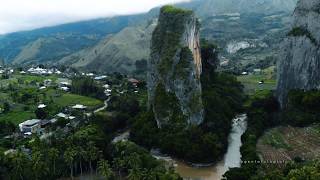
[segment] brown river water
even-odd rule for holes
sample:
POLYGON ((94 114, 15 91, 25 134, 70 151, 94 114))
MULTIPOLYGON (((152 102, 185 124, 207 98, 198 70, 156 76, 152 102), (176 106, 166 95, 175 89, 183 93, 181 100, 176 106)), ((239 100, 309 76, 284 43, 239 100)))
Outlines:
POLYGON ((180 174, 184 179, 189 180, 217 180, 221 179, 223 174, 230 168, 235 167, 241 167, 241 156, 240 152, 241 142, 241 138, 242 134, 246 131, 247 125, 246 118, 248 117, 244 114, 235 117, 233 120, 232 130, 229 136, 229 143, 228 148, 223 160, 212 166, 203 167, 203 165, 199 165, 191 166, 185 163, 170 157, 153 153, 154 157, 164 160, 169 163, 174 165, 176 172, 180 174))

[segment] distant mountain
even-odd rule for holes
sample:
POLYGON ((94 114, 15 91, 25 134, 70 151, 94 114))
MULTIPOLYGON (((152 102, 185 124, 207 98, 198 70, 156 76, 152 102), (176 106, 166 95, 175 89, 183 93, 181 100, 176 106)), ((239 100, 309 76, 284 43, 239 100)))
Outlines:
POLYGON ((292 12, 292 11, 296 5, 297 0, 196 0, 189 3, 185 3, 181 4, 182 7, 189 8, 193 9, 196 13, 196 14, 202 18, 205 17, 218 15, 234 13, 247 14, 255 13, 262 14, 272 14, 282 12, 292 12))
POLYGON ((134 25, 136 23, 143 22, 147 15, 151 17, 152 13, 148 14, 142 14, 126 16, 121 16, 110 18, 104 18, 61 25, 52 27, 47 27, 35 30, 18 32, 0 36, 0 58, 4 59, 6 63, 18 63, 41 62, 54 61, 85 48, 91 47, 97 43, 107 35, 117 33, 126 27, 134 25))
POLYGON ((149 23, 133 27, 129 27, 125 28, 121 31, 115 35, 106 37, 99 43, 92 48, 88 48, 63 58, 58 63, 74 66, 73 67, 90 69, 98 71, 119 71, 124 73, 128 73, 132 72, 136 70, 135 63, 138 60, 145 60, 148 58, 149 54, 150 41, 152 32, 157 23, 150 21, 149 23))
MULTIPOLYGON (((76 67, 103 71, 108 70, 126 72, 131 72, 135 70, 135 61, 149 58, 148 52, 152 29, 151 27, 146 25, 158 15, 159 8, 156 8, 147 13, 136 15, 99 19, 62 25, 0 36, 0 58, 4 59, 6 63, 24 64, 33 63, 62 63, 76 67)), ((176 6, 192 9, 201 20, 201 37, 212 40, 220 46, 225 51, 221 54, 228 58, 241 59, 237 57, 237 53, 231 55, 226 52, 225 48, 230 42, 239 41, 254 41, 259 44, 264 43, 268 44, 267 49, 278 42, 280 37, 287 31, 290 23, 290 18, 297 0, 194 0, 194 1, 178 4, 176 6)), ((262 56, 253 56, 263 59, 271 53, 267 52, 262 56)), ((252 59, 251 53, 244 59, 252 59)))

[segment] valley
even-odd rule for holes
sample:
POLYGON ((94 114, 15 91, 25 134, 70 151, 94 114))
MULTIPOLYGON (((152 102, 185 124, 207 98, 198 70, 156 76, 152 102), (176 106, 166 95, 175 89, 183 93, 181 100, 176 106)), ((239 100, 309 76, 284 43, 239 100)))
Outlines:
POLYGON ((273 179, 285 180, 320 179, 320 111, 319 68, 320 16, 319 0, 194 0, 155 8, 145 13, 96 19, 31 30, 0 35, 0 179, 9 180, 56 180, 90 179, 123 180, 240 180, 273 179))

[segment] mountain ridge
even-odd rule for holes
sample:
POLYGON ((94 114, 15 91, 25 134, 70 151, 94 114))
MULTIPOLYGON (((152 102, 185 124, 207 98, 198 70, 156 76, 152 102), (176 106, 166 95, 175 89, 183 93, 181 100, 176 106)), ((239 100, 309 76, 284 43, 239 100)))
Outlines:
MULTIPOLYGON (((136 15, 108 18, 69 24, 52 27, 48 27, 32 31, 16 33, 0 37, 0 58, 4 59, 6 63, 22 64, 39 63, 49 64, 64 63, 78 67, 82 67, 91 70, 99 69, 103 71, 109 68, 101 68, 100 65, 112 65, 109 69, 116 69, 122 72, 131 73, 135 70, 134 62, 141 59, 148 59, 148 50, 130 47, 141 52, 142 56, 120 56, 116 55, 111 51, 107 59, 106 53, 101 51, 101 55, 95 57, 102 57, 95 60, 91 58, 85 58, 89 62, 81 62, 82 57, 78 57, 85 51, 89 54, 95 54, 89 50, 99 48, 110 36, 121 37, 122 31, 128 27, 131 33, 138 32, 141 27, 149 21, 154 20, 159 12, 159 8, 155 8, 147 13, 136 15), (39 46, 38 42, 40 38, 47 38, 50 40, 43 40, 44 46, 39 46), (121 60, 123 66, 118 69, 116 66, 121 60), (88 64, 88 67, 82 66, 82 64, 88 64), (45 56, 47 55, 50 48, 50 56, 45 56), (59 39, 61 37, 65 39, 55 40, 53 39, 59 39), (67 58, 71 61, 67 63, 67 58), (79 62, 75 62, 77 58, 79 62), (115 62, 115 64, 108 63, 115 62)), ((252 2, 252 0, 243 0, 235 2, 235 0, 227 0, 223 1, 217 0, 197 0, 178 4, 176 6, 194 10, 203 23, 201 28, 202 38, 216 41, 220 46, 224 47, 229 41, 239 39, 243 37, 252 39, 263 38, 262 35, 270 32, 272 36, 279 34, 287 24, 287 20, 285 20, 290 14, 296 0, 285 1, 283 0, 261 0, 252 2), (262 4, 267 9, 259 14, 255 14, 258 8, 247 8, 245 4, 253 4, 250 6, 257 6, 262 4), (272 24, 273 18, 279 18, 272 24), (259 24, 259 29, 255 24, 259 24), (278 8, 272 8, 278 6, 278 8), (274 30, 278 32, 272 32, 274 30)), ((150 43, 151 37, 151 32, 145 31, 150 33, 145 35, 150 39, 142 38, 144 44, 143 48, 150 43)), ((125 54, 129 47, 122 48, 117 46, 119 52, 125 54)), ((117 38, 113 38, 113 45, 117 38)), ((263 37, 268 39, 270 35, 263 37)))

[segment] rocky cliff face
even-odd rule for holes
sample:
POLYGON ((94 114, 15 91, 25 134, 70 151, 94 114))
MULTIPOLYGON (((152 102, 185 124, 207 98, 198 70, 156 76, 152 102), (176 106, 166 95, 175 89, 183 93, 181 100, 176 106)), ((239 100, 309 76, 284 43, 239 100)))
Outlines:
POLYGON ((153 33, 151 47, 151 57, 149 62, 148 79, 148 85, 149 105, 153 111, 159 127, 163 126, 167 123, 173 121, 199 125, 203 120, 204 113, 201 95, 201 91, 200 76, 202 67, 199 40, 199 23, 193 12, 175 8, 171 6, 166 6, 161 9, 157 26, 153 33))
POLYGON ((295 89, 304 89, 302 90, 320 89, 320 0, 300 0, 298 3, 294 13, 294 20, 292 30, 288 33, 288 37, 284 41, 281 48, 280 59, 278 63, 278 76, 277 95, 282 108, 286 105, 288 90, 295 89))

